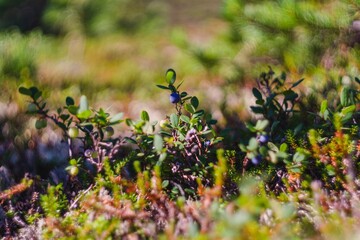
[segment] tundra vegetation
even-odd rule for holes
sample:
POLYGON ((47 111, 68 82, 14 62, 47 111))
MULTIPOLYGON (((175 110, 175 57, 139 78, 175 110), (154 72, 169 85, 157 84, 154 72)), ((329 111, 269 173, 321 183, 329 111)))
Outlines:
POLYGON ((258 0, 196 1, 190 4, 185 1, 70 1, 48 0, 31 4, 27 1, 3 1, 0 10, 0 78, 3 88, 0 105, 0 234, 5 239, 241 239, 351 239, 359 236, 360 204, 360 77, 359 68, 360 4, 355 1, 340 0, 322 1, 270 1, 258 0), (201 22, 201 13, 205 8, 216 9, 220 16, 201 22), (181 17, 182 10, 190 16, 186 21, 181 17))

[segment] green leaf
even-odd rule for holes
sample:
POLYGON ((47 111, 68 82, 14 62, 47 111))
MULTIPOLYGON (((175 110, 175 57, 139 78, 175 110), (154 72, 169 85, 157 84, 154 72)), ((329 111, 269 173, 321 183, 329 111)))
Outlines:
POLYGON ((36 91, 33 96, 33 97, 35 101, 41 97, 42 93, 41 91, 36 91))
POLYGON ((166 82, 171 85, 173 85, 175 83, 176 79, 176 73, 173 69, 169 68, 171 69, 168 69, 165 76, 166 78, 166 82))
POLYGON ((289 155, 285 152, 279 151, 276 153, 277 158, 279 158, 286 159, 288 156, 289 155))
POLYGON ((162 188, 166 188, 169 184, 169 180, 164 180, 162 183, 162 188))
POLYGON ((30 96, 33 94, 31 92, 28 88, 22 87, 19 88, 19 93, 23 94, 24 95, 30 96))
POLYGON ((121 121, 123 117, 124 114, 121 112, 119 113, 118 113, 112 117, 110 118, 109 122, 112 123, 117 123, 121 121))
POLYGON ((283 152, 287 152, 288 148, 288 145, 286 143, 282 143, 280 146, 280 151, 283 152))
POLYGON ((85 111, 89 110, 89 108, 87 98, 85 95, 82 95, 80 98, 80 103, 78 111, 78 113, 81 113, 85 111))
POLYGON ((163 140, 161 136, 156 134, 155 136, 154 134, 154 146, 155 150, 159 153, 162 151, 163 147, 163 140))
POLYGON ((172 187, 174 188, 170 191, 174 194, 178 194, 179 192, 178 188, 176 187, 172 187))
POLYGON ((327 109, 328 104, 327 100, 323 100, 321 103, 320 113, 323 114, 324 114, 326 109, 327 109))
POLYGON ((207 121, 207 124, 210 125, 214 125, 218 122, 217 121, 216 119, 209 119, 211 120, 207 121))
POLYGON ((64 123, 60 122, 57 123, 57 124, 60 128, 65 130, 66 128, 67 130, 67 127, 64 123))
POLYGON ((199 101, 197 97, 196 98, 195 96, 191 98, 191 105, 195 108, 193 109, 197 109, 199 105, 199 101))
POLYGON ((195 113, 196 110, 195 109, 191 104, 186 103, 184 106, 184 109, 190 113, 192 114, 195 113))
POLYGON ((240 144, 238 145, 241 151, 246 152, 247 152, 247 149, 245 145, 244 144, 240 144))
POLYGON ((37 87, 30 87, 29 89, 31 93, 31 96, 34 97, 35 95, 35 93, 36 95, 39 91, 37 87))
POLYGON ((344 115, 351 113, 352 113, 356 110, 356 106, 355 105, 351 105, 347 107, 345 107, 341 110, 341 114, 344 115))
POLYGON ((198 118, 204 115, 205 113, 205 111, 203 110, 199 110, 197 111, 193 114, 192 118, 198 118))
POLYGON ((161 130, 163 131, 159 131, 159 134, 164 135, 170 137, 172 136, 172 134, 168 132, 161 130))
POLYGON ((46 127, 47 125, 47 120, 45 119, 38 119, 35 124, 36 129, 41 129, 46 127))
POLYGON ((185 188, 184 191, 189 194, 194 195, 195 195, 195 191, 189 188, 185 188))
POLYGON ((245 124, 248 129, 252 132, 256 132, 256 130, 254 126, 250 123, 247 123, 245 124))
POLYGON ((352 113, 348 113, 341 118, 341 122, 344 124, 352 118, 353 114, 352 113))
POLYGON ((189 124, 190 122, 190 118, 189 117, 185 115, 181 115, 180 117, 180 121, 181 120, 184 122, 189 124))
POLYGON ((213 131, 211 128, 210 130, 204 131, 200 133, 204 136, 208 134, 213 133, 213 131))
POLYGON ((285 100, 292 101, 294 101, 298 96, 298 94, 291 90, 286 90, 288 91, 284 91, 283 93, 285 97, 285 100))
POLYGON ((292 166, 288 168, 292 171, 290 172, 297 173, 301 173, 301 168, 300 170, 299 166, 295 166, 297 165, 293 166, 292 166))
POLYGON ((71 116, 68 114, 61 114, 59 117, 64 121, 65 121, 71 116))
POLYGON ((330 112, 327 110, 326 109, 323 115, 324 120, 327 120, 329 117, 330 112))
POLYGON ((250 107, 253 113, 254 112, 256 114, 263 114, 264 112, 264 111, 263 107, 250 106, 252 107, 250 107))
POLYGON ((188 93, 186 92, 181 92, 180 96, 183 100, 187 95, 188 97, 188 93))
POLYGON ((124 140, 129 143, 137 145, 137 141, 134 139, 129 137, 125 137, 124 140))
POLYGON ((150 119, 149 115, 146 111, 142 111, 141 114, 141 119, 144 121, 148 122, 150 119))
POLYGON ((349 100, 349 89, 348 87, 344 87, 342 90, 340 97, 340 102, 343 107, 344 107, 348 106, 349 100))
POLYGON ((266 120, 258 120, 255 126, 255 129, 258 131, 264 131, 264 129, 268 126, 269 122, 269 121, 265 119, 266 120))
POLYGON ((159 88, 169 90, 171 88, 161 85, 155 85, 159 88))
POLYGON ((262 145, 259 149, 259 153, 264 156, 268 155, 268 151, 267 147, 263 146, 262 145))
POLYGON ((303 81, 304 81, 304 78, 299 80, 298 81, 293 84, 292 84, 291 88, 293 88, 297 86, 303 81))
POLYGON ((134 125, 134 124, 133 120, 132 120, 128 118, 126 119, 125 120, 126 125, 130 127, 134 125))
POLYGON ((268 151, 268 154, 270 158, 270 161, 273 163, 277 163, 278 161, 277 154, 276 153, 272 151, 268 151))
POLYGON ((84 110, 86 111, 82 111, 80 112, 79 110, 79 113, 77 115, 78 118, 84 120, 90 118, 91 114, 92 116, 92 111, 90 110, 84 110))
POLYGON ((173 127, 177 127, 179 123, 179 118, 177 114, 174 113, 170 115, 170 122, 172 126, 173 127))
POLYGON ((247 147, 248 150, 250 151, 254 151, 256 150, 258 146, 258 141, 257 143, 256 137, 255 139, 254 137, 250 139, 249 144, 247 147))
POLYGON ((256 98, 258 100, 262 100, 262 95, 260 91, 256 88, 253 88, 252 90, 253 94, 256 98))
POLYGON ((75 104, 74 99, 68 96, 67 98, 66 96, 66 105, 69 106, 74 105, 75 104))
POLYGON ((266 102, 262 99, 258 99, 258 101, 257 99, 255 103, 258 105, 262 105, 266 102))
POLYGON ((273 143, 272 142, 268 142, 267 145, 269 149, 277 153, 278 151, 279 153, 279 150, 277 146, 273 143))
POLYGON ((327 165, 326 168, 327 172, 329 176, 335 176, 336 175, 335 168, 333 166, 329 165, 327 165))
POLYGON ((164 160, 166 159, 167 155, 167 153, 166 152, 162 152, 159 157, 158 161, 157 161, 156 165, 161 165, 164 160))
POLYGON ((184 80, 182 80, 177 87, 178 90, 182 84, 183 84, 184 80))
POLYGON ((76 106, 72 105, 68 107, 68 110, 71 114, 76 115, 78 111, 79 108, 76 106))
POLYGON ((299 152, 296 152, 293 157, 293 161, 297 163, 300 163, 306 159, 306 156, 303 154, 299 152))

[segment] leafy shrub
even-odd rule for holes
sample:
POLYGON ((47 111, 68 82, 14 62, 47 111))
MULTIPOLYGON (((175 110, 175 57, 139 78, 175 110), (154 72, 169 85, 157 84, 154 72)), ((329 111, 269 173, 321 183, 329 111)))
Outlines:
POLYGON ((35 33, 25 37, 16 31, 11 33, 5 34, 0 37, 0 56, 2 60, 0 64, 0 80, 3 80, 4 78, 17 79, 25 79, 35 77, 37 69, 37 65, 35 60, 36 48, 36 41, 41 41, 40 37, 35 33))
POLYGON ((126 0, 108 1, 68 1, 50 0, 43 15, 44 28, 49 32, 65 34, 70 32, 77 31, 89 36, 97 36, 116 32, 120 31, 133 33, 145 28, 143 26, 151 26, 151 23, 155 23, 159 14, 160 14, 159 9, 151 6, 157 1, 139 1, 135 2, 126 0))
MULTIPOLYGON (((299 100, 298 94, 292 89, 302 82, 302 80, 292 83, 289 88, 285 88, 286 75, 274 78, 272 70, 267 73, 262 74, 258 83, 260 89, 254 88, 253 92, 257 106, 250 107, 255 113, 263 115, 265 120, 258 120, 255 126, 248 123, 249 131, 257 133, 257 137, 251 138, 247 146, 240 144, 240 148, 247 153, 247 157, 256 165, 261 163, 266 166, 270 163, 274 164, 273 175, 276 182, 284 184, 292 190, 301 188, 301 184, 308 187, 308 180, 321 180, 323 185, 332 189, 347 189, 360 169, 357 169, 358 154, 355 150, 359 140, 359 113, 356 106, 359 102, 359 92, 354 84, 360 84, 359 79, 355 78, 352 85, 343 87, 333 109, 328 108, 328 101, 324 99, 318 112, 306 112, 311 116, 304 116, 304 109, 300 111, 296 110, 296 104, 299 100), (313 122, 305 125, 300 119, 310 118, 313 122), (289 181, 279 180, 287 175, 289 181), (261 161, 263 159, 269 161, 261 161)), ((271 186, 269 190, 274 190, 271 186)))
POLYGON ((226 0, 224 6, 224 17, 230 23, 231 29, 231 40, 244 49, 246 59, 250 58, 259 63, 266 57, 265 65, 272 61, 277 62, 288 70, 307 71, 311 71, 325 61, 333 65, 323 66, 328 69, 332 67, 337 66, 336 61, 345 61, 344 54, 341 58, 333 57, 341 53, 341 42, 346 44, 347 38, 352 21, 356 19, 356 10, 358 3, 334 0, 324 2, 302 1, 267 1, 259 0, 250 2, 238 0, 226 0))
POLYGON ((28 88, 20 87, 19 92, 31 98, 28 108, 28 112, 40 116, 35 124, 36 128, 41 129, 47 127, 47 120, 52 120, 63 132, 64 137, 69 143, 70 165, 67 169, 73 177, 79 173, 78 167, 82 165, 85 170, 91 172, 91 168, 86 167, 86 163, 93 165, 98 173, 102 172, 106 161, 117 162, 122 161, 131 162, 140 161, 140 167, 137 171, 152 170, 156 165, 161 167, 161 172, 164 179, 164 186, 168 186, 174 194, 181 193, 182 195, 189 194, 195 195, 198 179, 204 179, 206 186, 211 185, 211 181, 206 180, 211 176, 212 162, 215 157, 212 147, 221 140, 210 127, 217 122, 202 110, 198 109, 199 103, 198 98, 189 96, 186 92, 179 92, 180 84, 175 88, 176 74, 171 68, 166 74, 167 86, 159 85, 160 88, 171 91, 170 102, 174 104, 176 112, 162 120, 160 133, 155 133, 156 122, 151 122, 148 114, 145 110, 141 114, 141 119, 136 121, 129 119, 124 120, 131 129, 132 137, 114 137, 114 126, 124 121, 122 118, 123 114, 119 113, 112 117, 102 109, 96 110, 89 108, 86 96, 81 96, 79 105, 70 97, 66 97, 66 105, 57 109, 55 114, 50 113, 42 96, 42 92, 35 87, 28 88), (118 154, 126 143, 134 145, 136 155, 132 151, 125 156, 126 160, 122 160, 118 154), (76 155, 73 150, 78 138, 81 143, 81 152, 76 155), (176 101, 172 98, 175 94, 176 101))
MULTIPOLYGON (((145 238, 159 237, 170 238, 182 237, 189 239, 209 237, 219 238, 245 236, 268 238, 288 238, 292 237, 309 238, 319 236, 339 236, 346 233, 350 237, 357 235, 356 225, 351 219, 356 219, 358 199, 359 179, 359 112, 357 108, 359 102, 358 79, 342 88, 334 105, 328 106, 327 100, 322 101, 319 111, 310 113, 309 120, 313 121, 312 125, 299 125, 299 115, 305 106, 295 89, 303 80, 288 83, 284 73, 277 78, 272 70, 260 75, 257 88, 252 89, 257 105, 251 109, 263 117, 254 123, 247 123, 250 139, 244 139, 249 144, 239 144, 240 149, 235 150, 223 143, 211 126, 216 123, 205 111, 199 109, 199 99, 180 90, 181 82, 177 84, 175 70, 169 69, 166 73, 166 85, 157 86, 168 92, 169 102, 174 105, 175 111, 160 122, 152 122, 147 112, 142 110, 139 120, 123 119, 121 113, 112 117, 102 109, 96 110, 89 107, 86 98, 82 96, 78 105, 71 97, 66 97, 65 106, 52 113, 47 107, 41 92, 35 87, 18 89, 21 93, 31 98, 27 111, 38 116, 36 128, 45 128, 48 119, 62 130, 64 139, 69 141, 69 164, 67 168, 69 180, 63 185, 49 186, 46 193, 37 182, 17 186, 0 195, 0 200, 26 192, 31 184, 42 194, 34 200, 33 205, 41 203, 43 212, 31 210, 33 218, 26 218, 29 223, 39 222, 43 217, 45 224, 42 228, 44 238, 82 238, 86 236, 97 238, 129 238, 133 236, 145 238), (131 136, 117 136, 112 129, 123 122, 131 129, 131 136), (339 230, 329 230, 342 221, 348 222, 347 226, 339 230), (235 166, 234 161, 243 164, 242 172, 235 166), (133 176, 126 174, 132 166, 134 170, 133 176), (79 151, 75 151, 75 141, 79 144, 79 151), (234 191, 234 182, 239 184, 234 191), (127 143, 131 145, 131 149, 126 148, 127 143)), ((6 221, 16 222, 20 215, 14 215, 9 203, 4 206, 7 211, 6 221)))

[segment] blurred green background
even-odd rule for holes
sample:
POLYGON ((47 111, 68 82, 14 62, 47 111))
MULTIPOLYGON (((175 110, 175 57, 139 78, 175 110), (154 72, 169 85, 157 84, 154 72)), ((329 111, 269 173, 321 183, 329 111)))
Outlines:
MULTIPOLYGON (((92 106, 108 108, 110 112, 123 112, 129 117, 137 117, 141 110, 146 109, 154 120, 161 120, 171 107, 166 94, 154 86, 163 82, 166 69, 173 67, 184 82, 183 89, 200 98, 204 107, 211 111, 221 126, 232 126, 249 117, 249 107, 254 101, 249 90, 255 83, 256 77, 270 66, 278 73, 285 71, 292 82, 305 77, 304 93, 309 95, 321 92, 325 95, 333 88, 341 88, 343 78, 352 80, 359 75, 359 53, 360 25, 358 21, 360 5, 357 1, 334 0, 330 1, 284 1, 198 0, 194 1, 178 0, 137 0, 72 0, 1 0, 0 5, 0 79, 2 86, 1 102, 5 104, 16 103, 20 112, 26 107, 25 100, 17 92, 18 87, 35 85, 44 90, 49 100, 49 106, 53 108, 62 104, 67 95, 78 98, 83 94, 87 95, 92 106)), ((320 104, 312 98, 314 107, 320 104)))
MULTIPOLYGON (((35 84, 47 91, 51 106, 59 105, 61 100, 68 95, 78 98, 82 93, 89 97, 93 105, 102 106, 111 106, 113 111, 123 111, 132 116, 137 115, 141 108, 147 108, 151 112, 161 111, 169 106, 167 96, 152 98, 161 92, 154 85, 163 81, 164 72, 171 67, 175 68, 183 78, 189 77, 195 71, 201 75, 201 69, 188 62, 189 54, 177 46, 175 32, 189 34, 189 38, 196 38, 204 43, 210 40, 223 29, 223 21, 219 18, 221 1, 195 1, 191 3, 184 1, 128 1, 124 0, 100 1, 74 1, 53 0, 49 1, 1 1, 0 6, 0 26, 2 31, 0 35, 0 54, 1 58, 0 75, 6 94, 2 94, 2 101, 17 99, 16 89, 21 85, 29 86, 35 84), (146 102, 146 106, 141 103, 146 102)), ((201 80, 202 76, 196 81, 184 81, 190 85, 196 82, 195 87, 201 80)))

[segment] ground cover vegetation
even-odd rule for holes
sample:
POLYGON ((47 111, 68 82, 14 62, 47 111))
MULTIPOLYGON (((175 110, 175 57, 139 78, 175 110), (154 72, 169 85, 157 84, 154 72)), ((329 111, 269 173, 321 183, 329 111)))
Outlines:
MULTIPOLYGON (((40 1, 33 10, 29 1, 6 1, 0 4, 2 32, 0 36, 0 80, 3 86, 0 119, 0 232, 4 239, 227 239, 355 239, 359 234, 360 172, 360 84, 358 35, 360 31, 358 19, 360 4, 355 1, 255 1, 225 0, 219 8, 223 20, 197 26, 201 34, 195 36, 190 27, 178 23, 182 17, 169 17, 171 24, 163 20, 167 12, 175 14, 169 3, 160 1, 52 1, 40 1), (215 23, 221 29, 214 34, 205 33, 202 27, 211 32, 215 23), (10 15, 19 11, 27 12, 13 19, 10 15), (28 14, 33 21, 26 21, 28 14), (37 13, 38 19, 29 13, 37 13)), ((174 6, 187 5, 179 1, 173 1, 174 6)))

